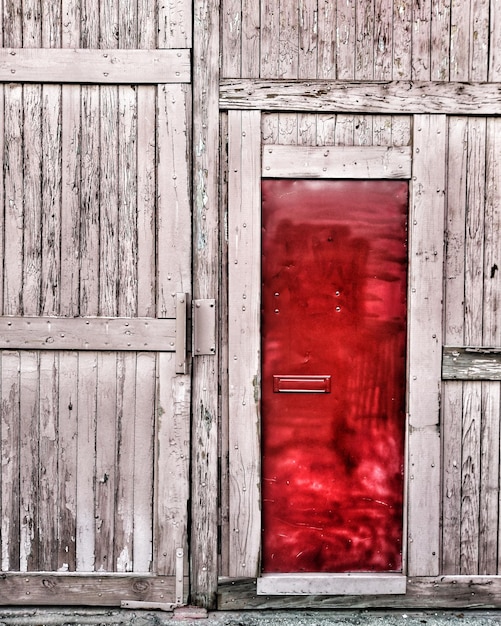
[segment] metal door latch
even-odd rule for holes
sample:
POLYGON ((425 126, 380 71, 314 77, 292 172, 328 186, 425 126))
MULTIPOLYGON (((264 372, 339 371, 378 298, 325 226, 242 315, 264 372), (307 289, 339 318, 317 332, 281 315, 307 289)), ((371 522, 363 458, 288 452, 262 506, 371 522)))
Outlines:
POLYGON ((216 301, 213 299, 199 299, 193 301, 193 356, 208 355, 215 355, 216 351, 216 301))

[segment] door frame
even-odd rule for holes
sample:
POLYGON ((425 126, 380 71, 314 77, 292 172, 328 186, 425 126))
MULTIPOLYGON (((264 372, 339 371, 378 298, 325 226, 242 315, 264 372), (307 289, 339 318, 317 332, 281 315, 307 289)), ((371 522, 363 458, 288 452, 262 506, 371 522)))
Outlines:
POLYGON ((413 119, 412 146, 395 148, 382 146, 318 147, 271 145, 261 146, 261 111, 228 110, 228 390, 229 421, 228 428, 229 495, 228 528, 229 578, 259 578, 260 593, 294 595, 341 594, 356 595, 367 586, 356 582, 354 575, 329 575, 305 585, 307 576, 296 576, 300 585, 284 585, 274 574, 271 586, 263 583, 268 577, 260 577, 261 520, 260 493, 260 298, 261 177, 313 178, 393 178, 410 180, 409 199, 407 403, 405 490, 404 505, 404 575, 370 575, 372 593, 405 593, 405 576, 436 576, 439 572, 440 537, 440 436, 439 427, 442 331, 442 272, 444 249, 443 232, 445 207, 446 143, 446 115, 416 115, 413 119), (429 145, 434 145, 435 159, 429 159, 429 145))

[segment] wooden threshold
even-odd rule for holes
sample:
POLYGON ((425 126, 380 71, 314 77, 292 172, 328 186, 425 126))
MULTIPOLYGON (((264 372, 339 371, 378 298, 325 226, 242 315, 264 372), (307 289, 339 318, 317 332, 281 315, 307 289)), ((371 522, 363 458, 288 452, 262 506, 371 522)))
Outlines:
POLYGON ((347 573, 346 574, 314 573, 307 574, 301 573, 291 573, 289 574, 270 574, 264 575, 257 579, 257 586, 256 591, 258 595, 382 595, 406 594, 406 577, 401 574, 347 573))
POLYGON ((443 347, 442 378, 445 380, 488 380, 492 381, 501 380, 501 347, 454 347, 447 346, 443 347))
POLYGON ((438 576, 434 577, 417 577, 407 578, 407 587, 405 595, 298 595, 294 596, 272 595, 257 595, 256 579, 234 579, 224 578, 220 579, 218 589, 218 610, 225 610, 302 608, 329 609, 358 609, 381 608, 410 609, 488 609, 501 608, 501 576, 438 576))

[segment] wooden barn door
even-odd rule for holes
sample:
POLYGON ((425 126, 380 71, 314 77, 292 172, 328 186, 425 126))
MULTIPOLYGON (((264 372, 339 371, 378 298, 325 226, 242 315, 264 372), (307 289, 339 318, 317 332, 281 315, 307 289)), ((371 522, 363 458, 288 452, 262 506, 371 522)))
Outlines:
POLYGON ((0 118, 0 253, 3 269, 0 291, 1 515, 1 555, 0 604, 84 604, 132 606, 136 602, 182 603, 186 597, 187 527, 190 389, 185 353, 186 309, 191 289, 191 241, 189 181, 190 68, 190 2, 177 2, 179 11, 170 13, 166 3, 26 0, 1 7, 0 118))

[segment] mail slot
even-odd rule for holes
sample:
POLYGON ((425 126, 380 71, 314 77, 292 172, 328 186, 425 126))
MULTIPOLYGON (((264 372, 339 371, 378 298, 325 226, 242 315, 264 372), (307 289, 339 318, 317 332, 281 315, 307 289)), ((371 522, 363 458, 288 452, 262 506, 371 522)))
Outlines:
POLYGON ((273 375, 273 385, 275 393, 330 393, 331 387, 331 376, 298 376, 288 375, 284 376, 280 375, 273 375))

